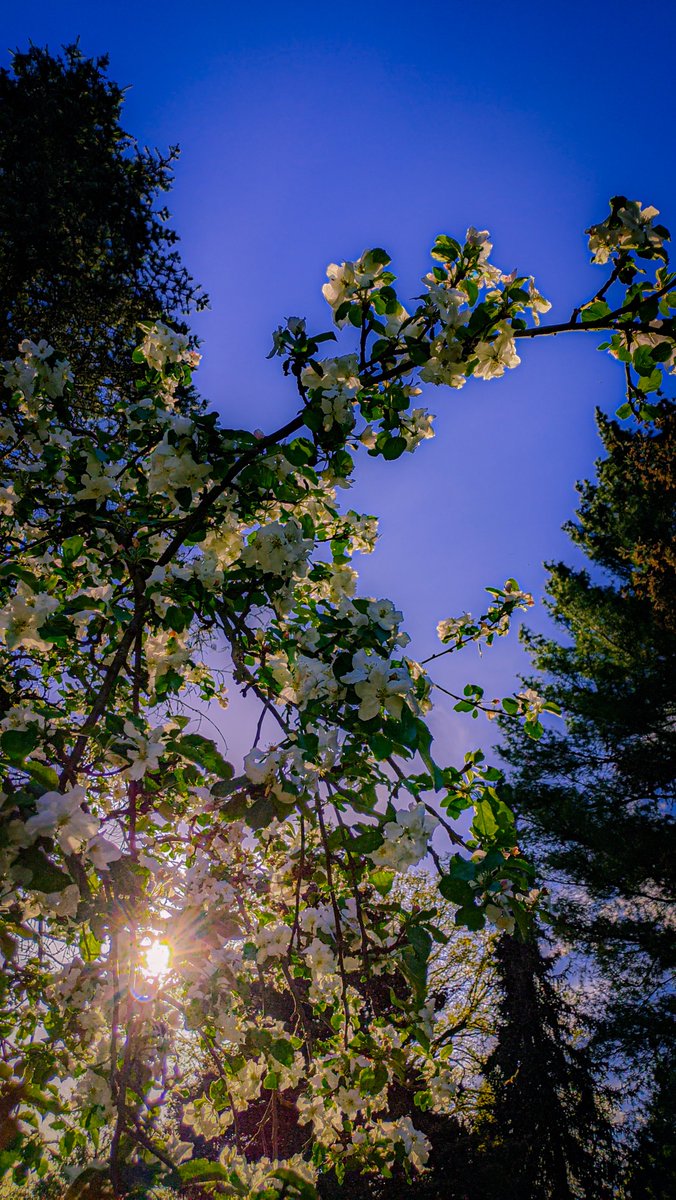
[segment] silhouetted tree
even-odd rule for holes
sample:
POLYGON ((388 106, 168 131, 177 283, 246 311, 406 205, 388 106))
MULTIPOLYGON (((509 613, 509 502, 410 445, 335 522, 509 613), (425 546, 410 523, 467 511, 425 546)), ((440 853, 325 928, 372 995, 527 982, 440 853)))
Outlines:
POLYGON ((563 709, 565 727, 547 730, 539 742, 527 742, 507 727, 504 754, 511 768, 506 796, 518 815, 523 839, 537 858, 542 874, 557 884, 556 929, 569 946, 591 952, 601 969, 595 1003, 600 1041, 642 1058, 644 1068, 673 1044, 674 997, 668 982, 676 962, 676 940, 668 918, 676 891, 674 821, 676 746, 676 628, 673 618, 676 473, 672 451, 676 421, 674 406, 665 401, 653 428, 620 429, 614 421, 598 417, 606 455, 597 464, 598 482, 581 484, 578 520, 566 528, 593 565, 594 574, 559 563, 549 565, 549 608, 566 641, 528 633, 524 637, 538 675, 527 681, 563 709))
POLYGON ((478 1162, 485 1192, 494 1200, 575 1200, 601 1200, 611 1195, 611 1129, 600 1107, 584 1048, 573 1044, 566 1028, 566 1009, 552 977, 550 965, 542 956, 536 941, 524 942, 505 933, 496 946, 496 961, 501 988, 497 1042, 484 1068, 493 1096, 487 1115, 483 1161, 478 1162))
POLYGON ((66 46, 60 56, 35 46, 13 56, 11 69, 0 70, 0 358, 13 357, 22 337, 45 338, 71 361, 82 396, 100 400, 107 386, 125 393, 132 385, 128 363, 138 336, 137 322, 172 315, 174 325, 193 308, 203 307, 207 300, 182 265, 176 248, 177 234, 167 225, 168 213, 157 201, 170 187, 177 148, 165 154, 140 148, 119 124, 125 91, 107 78, 108 57, 86 58, 76 44, 66 46))
POLYGON ((664 1061, 658 1064, 655 1074, 656 1087, 647 1115, 646 1121, 640 1133, 635 1150, 628 1193, 631 1200, 670 1200, 676 1193, 676 1073, 671 1062, 664 1061))

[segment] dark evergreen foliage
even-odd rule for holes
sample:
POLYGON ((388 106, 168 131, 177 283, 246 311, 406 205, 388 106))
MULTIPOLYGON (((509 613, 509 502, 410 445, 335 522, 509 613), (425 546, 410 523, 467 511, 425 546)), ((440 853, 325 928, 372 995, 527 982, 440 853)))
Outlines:
POLYGON ((598 419, 605 455, 597 464, 598 481, 580 484, 581 505, 567 532, 591 563, 590 571, 549 564, 549 609, 565 640, 529 634, 524 636, 538 675, 527 682, 563 708, 564 725, 548 729, 540 742, 526 742, 505 724, 506 742, 503 753, 510 767, 506 798, 516 810, 523 839, 556 894, 555 931, 570 951, 573 973, 592 964, 587 1008, 599 1067, 608 1071, 620 1098, 635 1115, 654 1097, 637 1147, 630 1194, 633 1200, 661 1200, 674 1191, 673 1087, 676 943, 672 918, 676 883, 674 803, 676 796, 676 562, 674 554, 676 479, 673 454, 676 425, 675 406, 664 400, 653 428, 624 429, 601 415, 598 419))
POLYGON ((156 201, 170 187, 176 147, 165 154, 140 148, 119 124, 125 91, 106 77, 107 57, 88 59, 72 44, 60 56, 35 46, 13 56, 12 68, 0 70, 0 358, 12 358, 22 337, 45 338, 70 360, 81 392, 92 402, 107 385, 123 393, 130 388, 130 350, 138 339, 138 321, 172 315, 175 321, 207 301, 182 264, 176 249, 177 235, 167 224, 168 213, 156 201))
POLYGON ((486 1195, 496 1200, 605 1200, 612 1195, 612 1139, 610 1126, 600 1108, 584 1047, 573 1045, 567 1027, 568 1014, 551 974, 551 969, 535 941, 526 942, 505 933, 496 946, 496 959, 500 988, 498 1037, 496 1045, 484 1068, 493 1096, 485 1125, 485 1146, 476 1167, 486 1195))
POLYGON ((529 634, 525 639, 539 676, 529 682, 562 706, 566 726, 547 731, 540 742, 528 743, 508 729, 504 755, 511 767, 507 798, 516 810, 526 843, 536 854, 543 876, 557 886, 557 928, 569 944, 591 950, 605 973, 607 998, 598 1037, 615 1042, 627 1053, 645 1052, 649 1060, 657 1047, 672 1042, 674 999, 668 982, 676 962, 676 942, 669 918, 676 889, 674 802, 676 798, 676 635, 672 626, 674 580, 672 540, 675 526, 673 441, 676 412, 666 407, 654 430, 621 430, 614 422, 598 418, 606 455, 597 465, 599 482, 581 484, 579 518, 567 530, 595 567, 594 575, 559 564, 549 564, 549 609, 567 641, 529 634), (651 589, 645 549, 662 564, 659 588, 651 589))
POLYGON ((666 1061, 658 1063, 655 1075, 657 1087, 635 1149, 630 1185, 628 1191, 629 1200, 672 1200, 676 1192, 676 1147, 674 1133, 676 1126, 676 1070, 673 1064, 666 1061))

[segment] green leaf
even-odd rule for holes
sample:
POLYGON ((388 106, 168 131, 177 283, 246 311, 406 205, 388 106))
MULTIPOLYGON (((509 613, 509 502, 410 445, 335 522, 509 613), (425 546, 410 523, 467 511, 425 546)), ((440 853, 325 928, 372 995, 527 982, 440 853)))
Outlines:
POLYGON ((444 898, 453 903, 461 906, 470 905, 473 901, 474 893, 468 882, 448 875, 443 877, 439 882, 439 890, 444 898))
POLYGON ((22 764, 27 756, 35 747, 39 739, 39 730, 34 726, 26 730, 11 729, 4 731, 0 737, 0 746, 3 752, 14 766, 22 764))
POLYGON ((294 1200, 294 1191, 299 1200, 318 1200, 318 1194, 316 1189, 313 1184, 303 1178, 295 1171, 289 1168, 280 1167, 270 1173, 269 1178, 277 1179, 287 1186, 286 1194, 289 1200, 294 1200), (291 1187, 292 1191, 288 1190, 291 1187))
POLYGON ((433 1105, 434 1101, 429 1091, 425 1091, 421 1090, 414 1093, 413 1099, 414 1105, 424 1111, 428 1110, 433 1105))
POLYGON ((649 377, 655 368, 655 364, 650 347, 644 346, 639 346, 632 356, 633 365, 638 374, 643 377, 649 377))
POLYGON ((182 756, 200 766, 208 772, 219 775, 223 779, 230 779, 234 773, 232 765, 226 761, 217 749, 213 741, 193 732, 176 739, 176 744, 182 756))
POLYGON ((455 924, 459 926, 463 926, 467 928, 471 931, 476 931, 483 928, 485 923, 485 916, 483 911, 479 908, 472 906, 464 906, 457 911, 455 915, 455 924))
POLYGON ((424 995, 427 981, 427 970, 429 955, 432 945, 432 938, 428 931, 420 926, 415 924, 409 926, 407 931, 408 943, 403 950, 400 961, 402 970, 413 985, 417 996, 421 999, 424 995))
POLYGON ((422 1001, 425 994, 427 983, 427 961, 417 955, 414 948, 409 945, 405 947, 401 955, 400 964, 403 973, 413 986, 417 997, 422 1001))
POLYGON ((219 780, 212 786, 211 791, 214 796, 218 798, 227 798, 235 791, 251 784, 246 776, 238 776, 230 778, 219 780))
POLYGON ((58 776, 56 772, 45 764, 36 760, 29 760, 24 765, 24 769, 27 771, 31 778, 47 791, 57 790, 59 786, 58 776))
MULTIPOLYGON (((248 827, 255 831, 267 827, 275 817, 276 813, 272 802, 267 796, 262 796, 253 803, 247 810, 243 817, 248 827)), ((290 810, 292 806, 284 806, 290 810)))
MULTIPOLYGON (((408 705, 404 703, 399 723, 399 736, 403 745, 415 750, 418 745, 419 724, 422 724, 416 719, 408 705)), ((423 730, 427 728, 423 724, 423 730)))
POLYGON ((430 934, 426 929, 419 925, 415 924, 409 926, 407 933, 408 941, 415 951, 418 958, 427 962, 432 946, 432 938, 430 934))
POLYGON ((498 823, 494 811, 493 806, 490 801, 486 799, 482 799, 475 803, 475 814, 472 827, 480 837, 482 841, 493 839, 498 830, 498 823))
POLYGON ((418 744, 418 748, 420 756, 431 777, 433 787, 436 792, 444 790, 445 784, 443 773, 431 756, 430 748, 432 739, 424 723, 421 722, 426 731, 426 738, 419 734, 418 744))
POLYGON ((457 854, 451 858, 449 865, 449 874, 456 878, 467 880, 473 880, 476 876, 476 870, 477 864, 471 859, 464 858, 457 854))
POLYGON ((382 447, 381 453, 386 460, 394 460, 398 458, 405 452, 407 443, 405 438, 401 436, 395 436, 387 439, 382 447))
POLYGON ((176 489, 175 494, 176 500, 182 509, 187 510, 192 506, 193 496, 191 489, 188 487, 180 487, 176 489))
POLYGON ((372 828, 365 828, 357 835, 351 838, 348 843, 348 847, 351 852, 362 854, 368 854, 380 847, 383 843, 383 836, 379 827, 375 826, 372 828))
POLYGON ((75 535, 64 540, 62 547, 62 555, 64 566, 69 566, 80 554, 84 546, 84 539, 79 535, 75 535))
POLYGON ((187 629, 190 625, 193 615, 192 610, 188 608, 181 608, 177 606, 172 606, 167 611, 163 621, 164 627, 170 629, 175 632, 180 633, 187 629))
POLYGON ((339 450, 332 455, 331 460, 331 466, 336 475, 343 477, 347 477, 351 474, 354 464, 352 457, 349 452, 343 450, 339 450))
POLYGON ((48 893, 63 891, 67 887, 73 883, 72 877, 59 867, 50 861, 46 855, 37 845, 20 850, 17 860, 18 866, 31 872, 30 886, 34 889, 48 893))
POLYGON ((100 954, 102 943, 94 934, 91 930, 82 929, 79 938, 79 946, 82 957, 85 962, 90 962, 95 960, 100 954))
POLYGON ((461 248, 458 242, 454 239, 446 235, 438 235, 431 251, 431 257, 441 261, 453 262, 461 255, 461 248))
POLYGON ((525 722, 524 729, 525 733, 533 740, 539 740, 543 736, 544 730, 542 724, 538 721, 525 722))
POLYGON ((228 1180, 228 1171, 219 1163, 203 1158, 191 1160, 182 1164, 177 1168, 179 1176, 182 1182, 202 1182, 212 1180, 228 1180))
POLYGON ((650 393, 658 390, 662 384, 662 373, 659 368, 655 368, 650 375, 642 377, 640 385, 640 390, 644 393, 650 393))
POLYGON ((209 1086, 209 1098, 217 1109, 221 1109, 227 1105, 229 1101, 227 1086, 224 1079, 220 1078, 212 1080, 209 1086))
POLYGON ((359 1076, 359 1090, 366 1095, 372 1095, 376 1094, 382 1090, 388 1080, 388 1074, 387 1070, 382 1063, 380 1063, 361 1069, 359 1076))
POLYGON ((668 341, 664 341, 651 348, 651 354, 653 359, 657 362, 663 362, 669 359, 674 349, 673 343, 668 341))
POLYGON ((442 929, 435 925, 428 923, 427 927, 432 937, 434 942, 440 945, 447 945, 450 939, 448 934, 445 933, 442 929))
POLYGON ((314 462, 316 459, 316 448, 310 440, 305 438, 297 438, 283 447, 284 455, 291 464, 298 467, 314 462))
POLYGON ((581 322, 584 324, 597 321, 601 321, 608 316, 611 311, 610 306, 604 300, 597 300, 585 306, 581 312, 581 322))
POLYGON ((241 792, 232 797, 219 807, 219 811, 222 817, 228 822, 245 819, 249 808, 249 797, 243 792, 241 792))
POLYGON ((393 748, 392 742, 379 730, 368 736, 368 743, 374 755, 379 762, 387 758, 392 754, 393 748))
POLYGON ((290 1041, 280 1038, 272 1041, 270 1047, 270 1051, 274 1058, 284 1066, 291 1067, 294 1060, 294 1048, 290 1041))
POLYGON ((389 255, 382 247, 375 247, 367 251, 366 255, 364 256, 367 264, 373 263, 378 265, 387 266, 392 261, 389 255))
POLYGON ((393 871, 382 868, 370 873, 369 880, 381 896, 387 896, 391 890, 395 876, 393 871))
POLYGON ((70 620, 62 614, 58 614, 55 616, 51 617, 40 627, 39 631, 41 636, 45 641, 53 643, 63 648, 68 647, 72 642, 74 634, 74 627, 70 620))
POLYGON ((64 1110, 57 1097, 49 1092, 44 1091, 33 1083, 29 1083, 25 1087, 23 1095, 25 1100, 34 1106, 42 1113, 50 1113, 55 1115, 63 1112, 64 1110))
POLYGON ((409 340, 407 345, 409 356, 414 365, 421 366, 425 364, 430 357, 431 353, 430 347, 428 343, 409 340))

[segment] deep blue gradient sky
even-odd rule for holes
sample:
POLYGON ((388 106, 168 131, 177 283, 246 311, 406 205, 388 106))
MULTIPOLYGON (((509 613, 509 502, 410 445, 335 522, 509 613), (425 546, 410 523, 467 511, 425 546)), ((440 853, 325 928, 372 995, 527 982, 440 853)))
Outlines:
MULTIPOLYGON (((149 146, 179 142, 183 151, 170 204, 186 263, 211 295, 211 309, 195 322, 206 356, 197 381, 227 422, 274 429, 294 411, 294 393, 275 362, 266 361, 272 329, 287 315, 306 315, 312 327, 328 328, 330 315, 320 291, 327 262, 355 257, 367 246, 382 245, 392 254, 404 301, 416 293, 436 233, 462 236, 469 223, 492 231, 496 264, 530 274, 555 306, 549 317, 562 320, 603 281, 599 268, 590 267, 583 230, 606 215, 608 197, 619 192, 658 206, 667 225, 676 226, 675 93, 676 5, 666 0, 643 10, 634 3, 422 3, 356 4, 104 3, 4 3, 2 48, 48 43, 52 49, 79 36, 86 54, 110 53, 110 76, 130 86, 124 116, 127 129, 149 146)), ((541 596, 546 558, 576 558, 559 526, 574 513, 576 479, 591 474, 599 445, 594 425, 594 405, 611 410, 621 402, 621 370, 588 339, 568 337, 520 344, 522 366, 499 381, 471 383, 460 393, 430 388, 426 401, 437 416, 437 438, 394 464, 361 460, 350 504, 381 516, 382 541, 375 557, 363 563, 363 589, 393 598, 404 611, 418 657, 436 650, 434 626, 441 617, 480 608, 483 587, 511 576, 541 596)), ((447 680, 470 679, 504 695, 525 663, 514 636, 478 659, 472 649, 444 673, 447 680)), ((434 720, 454 751, 481 733, 467 718, 459 729, 440 714, 434 720)))

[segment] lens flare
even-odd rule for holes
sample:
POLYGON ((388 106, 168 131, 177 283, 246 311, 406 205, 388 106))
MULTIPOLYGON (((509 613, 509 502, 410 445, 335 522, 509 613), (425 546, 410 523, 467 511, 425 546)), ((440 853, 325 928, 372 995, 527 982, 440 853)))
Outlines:
POLYGON ((171 948, 167 943, 156 939, 147 948, 145 952, 145 960, 144 969, 146 974, 150 977, 155 979, 159 979, 166 975, 169 971, 171 966, 171 948))

